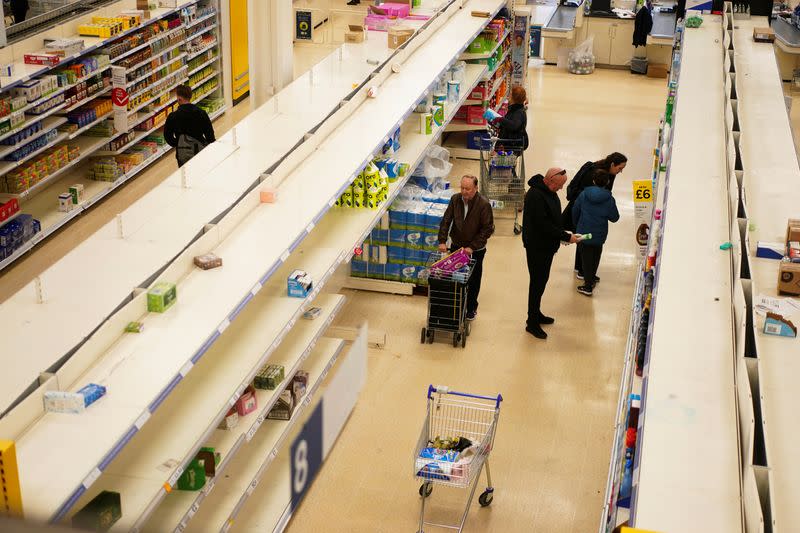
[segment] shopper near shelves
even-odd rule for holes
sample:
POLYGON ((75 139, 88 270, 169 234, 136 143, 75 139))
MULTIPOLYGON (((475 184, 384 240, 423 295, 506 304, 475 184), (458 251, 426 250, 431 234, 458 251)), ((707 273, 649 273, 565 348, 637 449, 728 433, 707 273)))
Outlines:
POLYGON ((594 184, 583 191, 575 202, 572 214, 577 233, 582 235, 591 234, 591 238, 581 240, 577 247, 581 249, 582 267, 585 283, 577 288, 578 293, 591 297, 598 278, 596 276, 600 261, 604 244, 607 238, 609 222, 616 223, 620 217, 615 200, 608 188, 610 177, 608 172, 600 170, 594 173, 594 184))
MULTIPOLYGON (((594 181, 594 173, 599 170, 603 170, 609 173, 610 179, 608 190, 612 190, 616 175, 622 172, 626 166, 627 162, 626 156, 618 152, 613 152, 600 161, 593 162, 589 161, 582 166, 569 183, 566 194, 568 203, 562 215, 562 221, 564 229, 572 232, 576 231, 573 220, 572 213, 575 202, 583 190, 593 185, 594 181)), ((577 279, 584 280, 580 246, 576 248, 576 252, 574 264, 574 269, 577 279)), ((595 282, 599 281, 599 277, 595 282)))
POLYGON ((182 166, 208 145, 215 141, 215 136, 211 120, 206 112, 191 102, 192 96, 192 88, 186 85, 179 85, 176 90, 178 105, 178 109, 169 115, 166 121, 164 132, 166 142, 171 146, 176 148, 176 157, 180 168, 182 166))
POLYGON ((567 180, 566 170, 559 168, 550 168, 544 176, 537 174, 528 181, 529 188, 525 196, 523 215, 522 240, 525 248, 529 277, 528 310, 526 331, 538 339, 547 339, 547 334, 540 326, 553 324, 556 320, 541 313, 541 301, 547 285, 554 256, 562 242, 574 244, 578 242, 578 237, 563 230, 560 199, 557 193, 562 189, 567 180))
POLYGON ((493 124, 499 129, 498 136, 498 144, 502 144, 506 149, 520 150, 524 150, 528 148, 529 144, 529 140, 527 132, 527 113, 526 109, 527 99, 527 95, 525 89, 520 86, 514 86, 511 91, 511 103, 505 116, 494 119, 493 124))
POLYGON ((29 8, 29 4, 28 0, 11 0, 10 5, 11 9, 14 19, 14 23, 17 24, 22 22, 26 19, 29 8))
POLYGON ((482 272, 487 242, 495 230, 492 207, 489 202, 478 190, 478 177, 466 175, 461 179, 460 192, 452 196, 441 222, 438 237, 440 253, 448 251, 447 241, 449 236, 451 243, 450 250, 454 251, 463 247, 474 260, 473 270, 468 283, 466 316, 467 320, 475 320, 478 307, 478 298, 481 286, 482 272))

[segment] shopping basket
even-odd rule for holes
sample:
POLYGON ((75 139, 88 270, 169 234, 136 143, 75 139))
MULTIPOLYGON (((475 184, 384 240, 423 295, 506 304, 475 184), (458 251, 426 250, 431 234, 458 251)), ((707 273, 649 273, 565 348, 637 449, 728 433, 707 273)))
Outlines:
POLYGON ((427 413, 415 451, 413 460, 415 477, 423 481, 418 491, 422 498, 418 532, 423 533, 425 525, 462 531, 464 526, 482 469, 486 467, 487 487, 478 498, 482 508, 492 504, 494 489, 492 485, 488 457, 492 449, 499 417, 502 394, 492 397, 452 391, 447 387, 430 385, 427 394, 427 413), (426 499, 431 495, 434 484, 470 490, 459 526, 425 522, 426 499), (456 449, 442 449, 438 446, 450 446, 456 449))
POLYGON ((467 296, 468 286, 474 265, 474 259, 462 269, 456 272, 449 272, 437 269, 434 264, 444 258, 446 254, 439 252, 432 252, 429 257, 427 265, 428 275, 428 304, 427 323, 421 332, 421 343, 433 343, 436 331, 444 332, 452 334, 453 347, 466 346, 466 339, 470 332, 470 323, 466 319, 467 296))
POLYGON ((513 209, 514 217, 513 232, 518 236, 521 232, 520 214, 524 205, 525 189, 524 179, 525 175, 524 152, 519 145, 519 141, 498 139, 496 130, 490 125, 488 129, 490 136, 489 141, 480 145, 480 186, 482 194, 489 200, 493 208, 500 211, 513 209))

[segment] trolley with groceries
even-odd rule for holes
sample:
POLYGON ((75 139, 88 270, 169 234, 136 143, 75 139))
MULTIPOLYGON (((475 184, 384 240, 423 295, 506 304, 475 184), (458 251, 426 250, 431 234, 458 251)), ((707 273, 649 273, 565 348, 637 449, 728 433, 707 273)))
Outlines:
POLYGON ((480 185, 482 194, 489 200, 493 208, 500 211, 513 210, 514 216, 514 234, 519 235, 522 229, 519 217, 524 205, 525 189, 525 175, 524 152, 519 145, 519 141, 502 139, 497 138, 497 130, 489 124, 488 129, 490 137, 483 142, 480 147, 480 185))
POLYGON ((422 344, 434 342, 436 331, 452 334, 452 342, 454 347, 465 347, 467 338, 470 333, 470 322, 466 320, 468 284, 476 261, 461 249, 449 255, 441 252, 432 252, 427 263, 428 277, 428 301, 427 324, 422 328, 420 340, 422 344))
POLYGON ((418 491, 422 498, 418 533, 423 533, 425 525, 462 531, 484 466, 486 471, 487 486, 478 499, 482 508, 492 504, 494 489, 492 485, 488 458, 493 446, 503 395, 485 396, 453 391, 447 387, 430 385, 427 394, 427 414, 414 454, 414 476, 423 482, 418 491), (425 522, 426 499, 432 494, 434 484, 469 490, 466 503, 459 525, 425 522))

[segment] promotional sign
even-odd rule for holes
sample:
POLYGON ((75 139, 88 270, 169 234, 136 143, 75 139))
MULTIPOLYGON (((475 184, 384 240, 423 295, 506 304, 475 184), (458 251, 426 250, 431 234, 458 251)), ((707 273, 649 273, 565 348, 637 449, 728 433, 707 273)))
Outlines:
POLYGON ((525 79, 527 71, 528 61, 528 56, 530 49, 529 39, 530 23, 531 17, 529 8, 521 8, 515 10, 512 34, 511 51, 512 63, 511 86, 525 86, 525 79))
POLYGON ((323 462, 323 402, 320 402, 304 425, 301 431, 292 444, 290 449, 291 473, 291 510, 296 509, 318 472, 323 462))
POLYGON ((650 231, 650 222, 652 217, 653 207, 653 182, 650 180, 633 180, 634 219, 635 237, 639 250, 639 254, 640 258, 644 258, 647 252, 647 247, 650 231))
POLYGON ((296 10, 296 29, 295 40, 312 40, 312 13, 309 11, 304 11, 296 10))
POLYGON ((530 57, 541 58, 542 31, 542 26, 538 25, 533 25, 530 29, 530 57))
POLYGON ((129 95, 127 91, 127 76, 126 78, 127 68, 115 66, 112 69, 112 92, 111 92, 113 108, 114 127, 116 131, 121 132, 128 131, 129 127, 128 118, 128 111, 129 95))

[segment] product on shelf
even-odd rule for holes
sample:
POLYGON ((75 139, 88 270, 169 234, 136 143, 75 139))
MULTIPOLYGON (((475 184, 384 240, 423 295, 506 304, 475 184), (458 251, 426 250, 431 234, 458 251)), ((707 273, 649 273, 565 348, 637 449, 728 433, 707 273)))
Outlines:
POLYGON ((169 282, 159 282, 147 291, 147 302, 148 312, 153 312, 162 313, 169 309, 175 303, 177 296, 176 284, 169 282))
POLYGON ((0 440, 0 470, 2 470, 2 476, 0 476, 0 491, 4 495, 2 511, 4 517, 23 518, 22 500, 19 477, 18 465, 15 442, 10 440, 0 440))
POLYGON ((311 276, 306 272, 302 270, 294 270, 289 276, 287 280, 287 292, 289 297, 306 298, 313 287, 313 282, 311 276))
POLYGON ((255 388, 251 385, 249 385, 236 402, 234 406, 239 416, 244 416, 256 410, 258 406, 258 401, 255 388))
POLYGON ((122 517, 121 498, 120 494, 116 492, 106 491, 102 491, 85 506, 72 517, 72 527, 89 531, 108 531, 122 517))
POLYGON ((222 259, 214 254, 213 253, 209 253, 194 257, 194 264, 203 270, 207 270, 217 268, 222 266, 222 259))
POLYGON ((13 198, 8 201, 4 203, 0 203, 0 223, 5 221, 19 212, 19 201, 15 198, 13 198))
POLYGON ((177 482, 177 489, 185 491, 197 491, 203 488, 206 482, 206 477, 205 468, 197 458, 194 458, 189 464, 179 478, 177 482))
POLYGON ((267 415, 267 419, 280 420, 290 420, 295 408, 295 401, 293 392, 288 387, 286 390, 282 391, 272 408, 267 415))
POLYGON ((259 389, 274 390, 284 379, 284 368, 282 365, 268 364, 261 368, 254 379, 254 384, 255 388, 259 389))
POLYGON ((221 454, 215 451, 215 448, 211 447, 203 447, 198 452, 195 458, 203 467, 207 478, 213 478, 216 474, 216 467, 219 463, 221 459, 221 454))
POLYGON ((303 318, 307 320, 313 320, 320 316, 322 309, 318 307, 312 307, 307 310, 303 313, 303 318))
POLYGON ((74 414, 81 413, 88 407, 106 394, 106 388, 100 385, 94 384, 90 384, 73 393, 62 391, 47 391, 44 395, 44 402, 45 410, 49 412, 66 413, 70 413, 74 414))
POLYGON ((84 188, 83 184, 74 184, 69 187, 68 192, 70 194, 73 204, 76 205, 80 204, 83 200, 84 188))
POLYGON ((231 408, 222 420, 218 426, 218 429, 225 430, 230 430, 238 425, 238 413, 235 408, 231 408))
POLYGON ((298 370, 292 378, 293 391, 295 395, 295 399, 298 400, 304 396, 307 390, 309 379, 309 372, 302 370, 298 370))
POLYGON ((27 64, 49 66, 54 66, 60 63, 61 57, 55 54, 41 53, 28 53, 24 55, 24 63, 27 64))
POLYGON ((765 334, 789 337, 793 338, 797 337, 797 328, 792 322, 781 315, 776 313, 768 312, 765 321, 763 330, 765 334))
POLYGON ((58 198, 59 204, 59 212, 69 212, 73 209, 74 205, 72 200, 72 196, 68 192, 64 192, 59 194, 58 198))
POLYGON ((124 331, 131 333, 140 333, 144 330, 144 325, 142 322, 132 321, 127 324, 124 331))
POLYGON ((277 190, 273 188, 269 187, 260 191, 260 203, 274 203, 277 199, 277 190))
POLYGON ((84 49, 85 44, 83 39, 65 38, 61 39, 44 39, 45 49, 47 53, 56 55, 62 57, 70 56, 78 53, 84 49))

